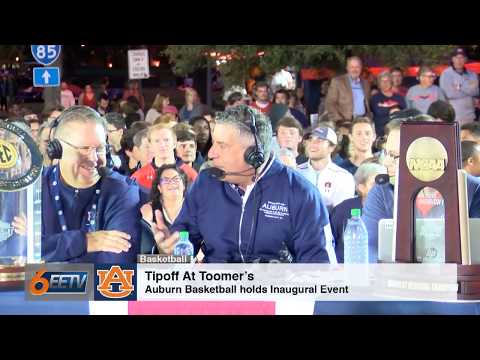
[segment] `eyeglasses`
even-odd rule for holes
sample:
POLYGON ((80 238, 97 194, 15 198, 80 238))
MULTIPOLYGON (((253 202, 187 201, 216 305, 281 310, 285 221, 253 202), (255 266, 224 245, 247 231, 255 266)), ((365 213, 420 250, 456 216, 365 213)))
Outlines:
POLYGON ((181 182, 181 178, 178 176, 176 176, 172 178, 161 178, 160 181, 160 185, 178 184, 181 182))
POLYGON ((121 130, 123 129, 115 129, 111 130, 107 129, 107 133, 113 133, 121 130))
POLYGON ((400 155, 395 154, 391 152, 387 152, 386 150, 382 150, 381 153, 381 157, 385 159, 385 158, 389 158, 394 160, 398 160, 400 157, 400 155))
POLYGON ((423 74, 420 76, 430 78, 432 79, 435 79, 437 76, 434 74, 423 74))
POLYGON ((98 155, 105 155, 109 149, 109 145, 102 145, 98 147, 84 146, 77 146, 70 143, 64 140, 60 139, 58 139, 62 142, 70 146, 75 149, 83 156, 89 156, 93 150, 98 155))

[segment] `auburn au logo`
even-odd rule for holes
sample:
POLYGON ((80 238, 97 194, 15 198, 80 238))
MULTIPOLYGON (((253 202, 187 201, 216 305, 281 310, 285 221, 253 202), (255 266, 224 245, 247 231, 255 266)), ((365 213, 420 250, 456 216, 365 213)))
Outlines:
POLYGON ((97 270, 97 275, 99 278, 99 285, 97 285, 97 290, 105 297, 113 299, 119 299, 127 297, 134 291, 133 278, 134 274, 134 270, 122 270, 119 265, 115 265, 108 270, 97 270), (119 284, 119 286, 112 286, 115 284, 119 284))

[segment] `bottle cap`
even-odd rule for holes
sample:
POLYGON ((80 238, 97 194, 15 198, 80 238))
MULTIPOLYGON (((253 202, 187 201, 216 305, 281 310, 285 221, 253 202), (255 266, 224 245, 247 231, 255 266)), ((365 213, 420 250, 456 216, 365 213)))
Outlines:
POLYGON ((189 232, 187 231, 182 231, 179 233, 179 237, 180 241, 189 241, 189 232))
POLYGON ((361 209, 352 209, 351 212, 351 216, 354 217, 360 217, 361 215, 361 209))

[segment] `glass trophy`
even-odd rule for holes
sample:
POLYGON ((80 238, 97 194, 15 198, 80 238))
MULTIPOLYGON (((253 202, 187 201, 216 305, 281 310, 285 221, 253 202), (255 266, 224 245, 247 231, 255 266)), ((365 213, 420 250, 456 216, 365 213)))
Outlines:
POLYGON ((42 156, 33 138, 24 130, 10 122, 0 121, 0 289, 18 286, 23 286, 26 264, 32 264, 41 263, 41 190, 42 156))
POLYGON ((417 263, 445 263, 445 204, 444 199, 440 192, 433 188, 429 187, 424 187, 417 195, 415 201, 415 259, 417 263))

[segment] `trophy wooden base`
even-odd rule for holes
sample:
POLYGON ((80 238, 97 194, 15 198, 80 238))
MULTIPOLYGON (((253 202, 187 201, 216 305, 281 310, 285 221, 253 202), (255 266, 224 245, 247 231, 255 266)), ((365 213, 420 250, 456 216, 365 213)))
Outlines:
POLYGON ((457 265, 457 275, 459 287, 458 294, 458 300, 468 300, 472 301, 475 300, 480 301, 480 265, 457 265))
POLYGON ((17 266, 0 266, 0 291, 7 291, 22 290, 24 289, 25 273, 25 267, 17 266))

